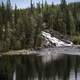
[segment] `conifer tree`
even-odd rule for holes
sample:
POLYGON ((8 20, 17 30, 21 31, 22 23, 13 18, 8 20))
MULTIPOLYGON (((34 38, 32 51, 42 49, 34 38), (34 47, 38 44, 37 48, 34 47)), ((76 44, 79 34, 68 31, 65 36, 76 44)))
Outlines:
POLYGON ((5 6, 3 2, 2 1, 1 10, 1 25, 5 25, 6 23, 6 19, 5 21, 6 17, 5 14, 6 10, 5 12, 5 6))
POLYGON ((39 14, 36 18, 36 22, 37 20, 36 24, 37 24, 34 31, 34 42, 33 47, 36 48, 41 46, 41 32, 43 29, 43 24, 42 26, 43 22, 41 14, 40 16, 39 14))
POLYGON ((70 35, 73 35, 71 36, 75 35, 76 28, 73 16, 70 10, 69 12, 69 16, 70 22, 69 20, 70 28, 70 35))
POLYGON ((11 10, 11 4, 10 0, 7 0, 6 12, 8 13, 6 13, 7 21, 11 22, 12 20, 12 10, 11 12, 12 8, 11 10))
POLYGON ((54 7, 54 3, 52 1, 52 9, 54 7))
POLYGON ((48 4, 46 0, 45 1, 45 6, 47 12, 48 10, 48 4))
POLYGON ((61 5, 60 5, 63 12, 65 10, 66 6, 66 0, 61 0, 61 5))
POLYGON ((44 3, 43 5, 43 0, 42 1, 42 9, 43 11, 44 3))
POLYGON ((38 13, 41 13, 40 1, 37 3, 37 7, 38 13))
POLYGON ((16 4, 15 5, 14 16, 14 20, 15 26, 17 24, 18 16, 19 15, 18 12, 16 4))
POLYGON ((63 32, 65 35, 68 34, 68 26, 69 28, 68 21, 68 12, 66 0, 61 0, 61 6, 60 4, 62 16, 63 21, 63 25, 62 25, 64 29, 64 32, 63 32))
POLYGON ((33 2, 34 1, 30 0, 31 2, 30 3, 31 11, 31 15, 33 12, 33 7, 34 9, 33 2))

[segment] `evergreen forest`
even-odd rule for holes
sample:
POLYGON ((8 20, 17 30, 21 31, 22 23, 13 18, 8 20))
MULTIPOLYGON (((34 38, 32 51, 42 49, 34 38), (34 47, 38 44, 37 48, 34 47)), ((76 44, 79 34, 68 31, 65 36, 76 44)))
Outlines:
POLYGON ((35 6, 32 0, 30 0, 30 7, 25 9, 18 9, 16 3, 14 9, 12 9, 12 6, 10 0, 6 0, 8 1, 5 3, 4 2, 0 3, 0 51, 17 50, 24 49, 28 49, 41 47, 42 42, 41 31, 46 31, 44 30, 51 32, 59 32, 57 33, 62 34, 62 37, 66 36, 68 38, 75 44, 80 44, 80 2, 76 2, 70 3, 67 4, 66 0, 61 0, 61 3, 56 5, 54 5, 53 1, 51 5, 47 3, 47 1, 45 0, 45 3, 43 3, 43 0, 42 0, 42 4, 41 2, 37 2, 35 6))

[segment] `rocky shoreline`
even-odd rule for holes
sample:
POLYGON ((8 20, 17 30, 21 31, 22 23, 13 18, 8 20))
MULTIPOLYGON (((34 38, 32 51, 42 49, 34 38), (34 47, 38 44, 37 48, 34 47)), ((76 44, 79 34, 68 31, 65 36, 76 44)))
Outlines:
POLYGON ((36 49, 32 49, 24 50, 26 49, 20 50, 13 50, 6 52, 4 52, 0 54, 1 56, 6 55, 32 55, 30 54, 36 55, 34 54, 39 55, 48 55, 61 54, 68 54, 76 55, 80 55, 80 45, 73 45, 75 46, 63 47, 65 46, 51 48, 39 48, 35 50, 36 49), (74 53, 75 53, 76 54, 74 54, 74 53))

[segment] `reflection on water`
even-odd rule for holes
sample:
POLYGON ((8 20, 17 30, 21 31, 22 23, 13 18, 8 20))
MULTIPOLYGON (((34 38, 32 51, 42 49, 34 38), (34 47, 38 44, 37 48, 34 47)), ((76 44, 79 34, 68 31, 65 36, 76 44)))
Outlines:
POLYGON ((16 80, 16 68, 13 73, 13 80, 16 80))
POLYGON ((61 56, 63 57, 59 57, 56 59, 50 58, 52 59, 48 61, 46 57, 46 59, 45 63, 43 58, 45 58, 44 56, 32 55, 26 55, 28 56, 22 55, 13 56, 7 55, 9 56, 4 56, 0 57, 0 80, 80 80, 79 78, 80 72, 79 73, 80 69, 80 56, 64 55, 61 56))

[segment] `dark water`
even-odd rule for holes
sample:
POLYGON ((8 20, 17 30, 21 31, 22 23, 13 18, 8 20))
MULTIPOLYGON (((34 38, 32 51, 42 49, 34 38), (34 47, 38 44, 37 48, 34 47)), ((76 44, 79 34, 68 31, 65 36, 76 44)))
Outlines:
POLYGON ((0 57, 0 80, 80 80, 78 76, 79 76, 80 66, 80 56, 64 55, 63 55, 60 57, 56 59, 50 58, 52 59, 48 60, 47 61, 47 57, 45 62, 43 58, 43 56, 35 55, 16 55, 18 56, 14 55, 7 55, 0 57))

